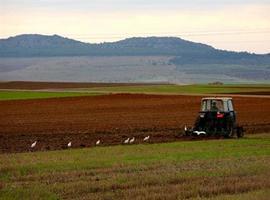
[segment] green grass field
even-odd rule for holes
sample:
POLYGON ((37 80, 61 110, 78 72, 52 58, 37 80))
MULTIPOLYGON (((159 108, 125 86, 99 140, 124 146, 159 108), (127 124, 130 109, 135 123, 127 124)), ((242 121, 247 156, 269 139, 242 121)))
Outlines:
POLYGON ((97 95, 97 93, 81 92, 48 92, 30 91, 0 91, 0 100, 9 100, 28 99, 35 99, 54 98, 71 97, 82 96, 86 96, 97 95))
POLYGON ((270 85, 254 85, 250 84, 252 85, 223 85, 219 86, 211 85, 164 85, 142 86, 132 86, 110 87, 106 87, 92 88, 88 90, 90 91, 101 92, 111 92, 116 93, 114 92, 123 93, 157 93, 164 94, 162 93, 183 94, 214 94, 231 93, 252 92, 266 91, 270 92, 270 85))
POLYGON ((158 144, 147 144, 124 146, 100 147, 84 149, 73 149, 60 151, 36 152, 13 154, 0 154, 0 199, 186 199, 250 199, 267 200, 270 195, 270 169, 270 135, 264 134, 242 139, 179 142, 158 144))
POLYGON ((81 96, 98 95, 114 93, 135 93, 158 94, 228 94, 248 92, 270 92, 270 85, 254 85, 223 85, 219 86, 209 85, 156 85, 134 86, 107 87, 86 88, 82 89, 64 89, 61 91, 51 91, 53 92, 45 91, 5 91, 0 91, 0 100, 5 100, 28 99, 34 99, 64 97, 81 96))

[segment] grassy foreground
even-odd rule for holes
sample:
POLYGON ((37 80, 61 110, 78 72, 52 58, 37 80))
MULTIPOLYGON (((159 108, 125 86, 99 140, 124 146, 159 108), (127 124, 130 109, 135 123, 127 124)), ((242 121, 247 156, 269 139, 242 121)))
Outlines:
POLYGON ((104 147, 100 147, 85 149, 74 149, 59 151, 12 154, 0 154, 0 199, 186 199, 253 199, 268 200, 270 193, 270 139, 269 135, 258 135, 254 137, 241 139, 183 142, 157 144, 104 147))

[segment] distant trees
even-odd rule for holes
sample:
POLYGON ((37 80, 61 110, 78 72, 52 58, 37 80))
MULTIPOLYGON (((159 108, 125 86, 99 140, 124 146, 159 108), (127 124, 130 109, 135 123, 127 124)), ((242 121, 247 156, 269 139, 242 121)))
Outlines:
POLYGON ((223 83, 219 81, 214 81, 216 82, 208 83, 208 85, 223 85, 223 83))

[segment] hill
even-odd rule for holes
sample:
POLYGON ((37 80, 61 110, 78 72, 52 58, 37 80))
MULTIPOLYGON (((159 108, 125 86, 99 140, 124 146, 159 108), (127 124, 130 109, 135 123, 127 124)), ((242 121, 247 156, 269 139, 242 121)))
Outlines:
POLYGON ((187 41, 179 38, 169 37, 164 37, 130 38, 115 42, 95 44, 85 43, 55 35, 51 36, 32 34, 25 34, 0 40, 0 57, 32 57, 39 56, 43 57, 50 56, 85 56, 83 55, 92 56, 127 56, 129 55, 134 56, 171 55, 181 55, 186 53, 191 54, 195 54, 204 51, 210 52, 215 50, 214 48, 206 45, 187 41))
POLYGON ((246 52, 237 52, 220 50, 208 45, 189 41, 174 37, 138 37, 130 38, 114 42, 110 42, 95 44, 85 43, 56 35, 51 36, 34 34, 26 34, 4 39, 0 39, 0 80, 52 81, 117 82, 162 82, 185 83, 200 83, 217 81, 226 82, 269 82, 270 78, 270 54, 253 54, 246 52))
POLYGON ((46 36, 48 35, 26 34, 4 39, 0 39, 0 57, 32 57, 63 56, 158 56, 162 55, 177 56, 177 59, 173 62, 188 63, 194 62, 199 63, 216 62, 216 60, 227 63, 233 60, 253 60, 253 62, 261 62, 270 61, 270 54, 262 55, 252 54, 244 52, 239 53, 235 52, 219 50, 207 45, 193 42, 174 37, 138 37, 130 38, 114 42, 95 44, 81 42, 71 39, 62 37, 58 35, 46 36))

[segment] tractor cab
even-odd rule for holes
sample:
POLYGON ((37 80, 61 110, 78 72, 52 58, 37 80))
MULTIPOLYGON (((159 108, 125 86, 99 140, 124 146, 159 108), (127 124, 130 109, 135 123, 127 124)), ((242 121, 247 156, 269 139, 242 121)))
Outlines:
POLYGON ((232 137, 236 132, 238 137, 243 137, 243 128, 237 125, 236 117, 236 113, 234 110, 233 102, 232 98, 228 97, 208 97, 206 98, 202 98, 201 103, 201 108, 197 118, 194 124, 194 127, 190 130, 185 130, 187 135, 206 135, 211 136, 211 135, 228 137, 232 137))
POLYGON ((204 98, 202 99, 201 108, 201 112, 233 112, 234 110, 232 100, 232 98, 204 98))

